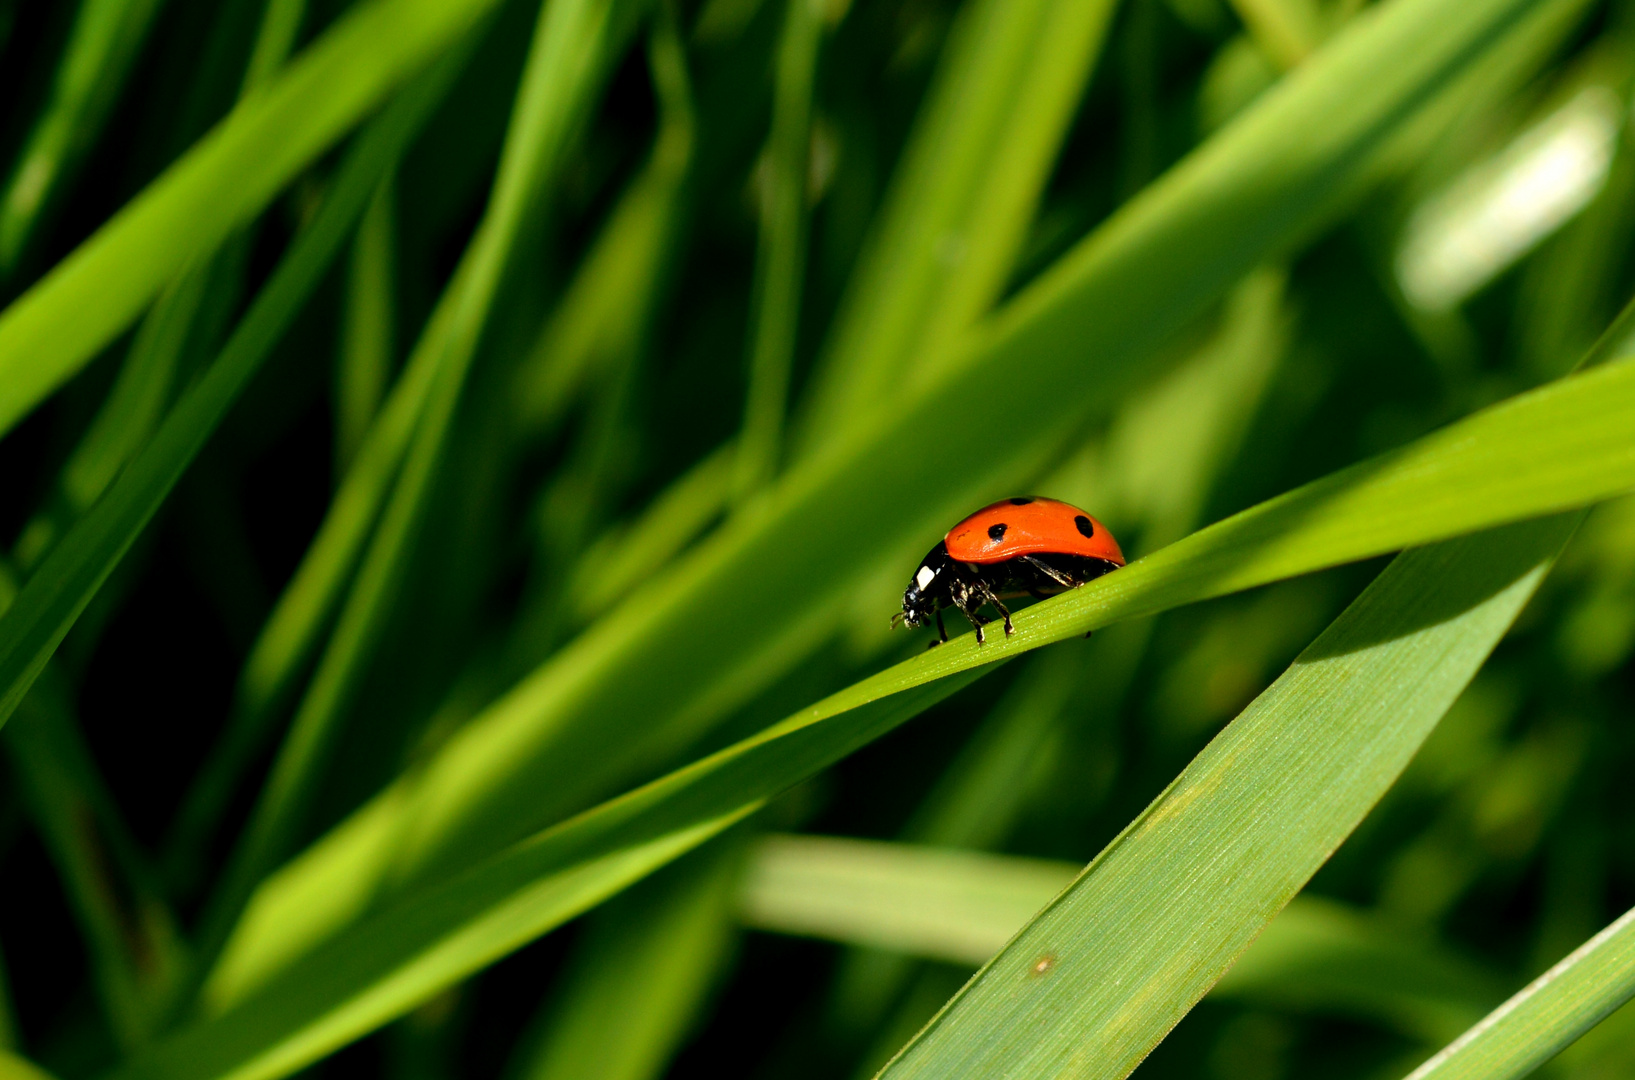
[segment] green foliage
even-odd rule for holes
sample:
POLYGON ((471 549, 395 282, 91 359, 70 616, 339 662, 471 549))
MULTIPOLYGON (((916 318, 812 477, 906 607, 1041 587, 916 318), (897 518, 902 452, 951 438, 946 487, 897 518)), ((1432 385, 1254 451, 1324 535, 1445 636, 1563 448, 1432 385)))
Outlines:
POLYGON ((0 565, 0 1049, 0 1076, 269 1080, 309 1068, 398 1080, 722 1075, 999 1077, 1602 1076, 1629 1070, 1631 823, 1624 787, 1635 618, 1635 304, 1635 212, 1635 9, 1620 0, 357 0, 86 0, 51 12, 1 1, 0 462, 9 555, 0 565), (1119 535, 1129 565, 934 650, 888 624, 914 560, 973 507, 1027 491, 1084 504, 1119 535))

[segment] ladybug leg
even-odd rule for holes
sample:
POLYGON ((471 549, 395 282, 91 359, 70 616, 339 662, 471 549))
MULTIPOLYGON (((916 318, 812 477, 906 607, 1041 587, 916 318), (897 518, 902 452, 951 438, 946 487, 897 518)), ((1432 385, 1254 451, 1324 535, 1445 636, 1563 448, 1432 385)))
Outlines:
POLYGON ((932 644, 945 644, 948 640, 948 634, 944 623, 941 608, 935 612, 935 618, 940 637, 938 641, 932 644))
MULTIPOLYGON (((963 603, 955 604, 974 627, 979 646, 985 643, 984 626, 986 621, 972 608, 963 603)), ((977 602, 979 607, 981 600, 980 596, 976 596, 977 602)))
POLYGON ((1005 634, 1009 636, 1015 632, 1011 619, 1011 614, 991 588, 984 584, 981 589, 986 602, 999 611, 1003 618, 1005 634))

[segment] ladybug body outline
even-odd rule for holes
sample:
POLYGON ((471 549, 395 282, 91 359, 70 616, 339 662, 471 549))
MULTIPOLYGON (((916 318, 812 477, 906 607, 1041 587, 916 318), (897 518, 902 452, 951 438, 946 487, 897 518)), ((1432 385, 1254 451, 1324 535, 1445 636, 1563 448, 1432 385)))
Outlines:
POLYGON ((956 608, 973 624, 979 645, 985 642, 983 627, 990 621, 978 612, 985 605, 993 607, 1003 619, 1006 635, 1013 633, 1011 615, 1002 600, 1025 595, 1040 599, 1075 588, 1126 563, 1116 541, 1100 522, 1072 504, 1039 497, 1014 497, 986 506, 956 524, 921 562, 903 597, 903 609, 892 618, 914 628, 934 621, 939 631, 938 645, 949 640, 942 616, 943 609, 956 608))

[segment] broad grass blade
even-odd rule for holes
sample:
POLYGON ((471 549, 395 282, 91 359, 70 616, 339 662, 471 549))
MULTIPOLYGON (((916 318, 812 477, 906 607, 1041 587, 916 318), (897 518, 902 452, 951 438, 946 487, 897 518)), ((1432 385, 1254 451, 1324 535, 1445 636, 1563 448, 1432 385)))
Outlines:
POLYGON ((1289 669, 1194 760, 1176 781, 1095 860, 1076 883, 1027 926, 882 1073, 883 1078, 972 1075, 1121 1077, 1127 1075, 1236 960, 1387 789, 1484 661, 1531 595, 1582 516, 1572 513, 1411 551, 1399 557, 1289 669))

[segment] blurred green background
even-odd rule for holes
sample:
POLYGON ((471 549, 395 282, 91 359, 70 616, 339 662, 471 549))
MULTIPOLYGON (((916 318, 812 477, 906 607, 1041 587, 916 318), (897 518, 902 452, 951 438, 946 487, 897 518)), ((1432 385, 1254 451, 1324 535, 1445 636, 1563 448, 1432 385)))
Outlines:
MULTIPOLYGON (((1056 367, 1019 363, 964 412, 913 412, 916 389, 953 376, 991 310, 1015 311, 1158 182, 1394 0, 619 0, 497 0, 410 38, 433 5, 285 0, 0 0, 0 295, 19 312, 198 150, 237 154, 221 189, 169 190, 175 217, 88 285, 62 324, 101 324, 34 390, 5 399, 0 481, 5 598, 29 579, 216 366, 259 350, 172 492, 99 584, 0 737, 0 1044, 65 1078, 101 1075, 234 994, 261 932, 249 897, 266 875, 413 778, 438 773, 473 722, 538 699, 565 715, 549 770, 506 772, 533 744, 471 766, 491 799, 390 872, 358 868, 360 906, 445 876, 591 804, 701 757, 925 647, 927 635, 888 629, 917 557, 962 513, 1009 493, 1070 499, 1106 521, 1131 557, 1568 372, 1635 286, 1635 9, 1617 0, 1536 2, 1411 94, 1329 177, 1244 224, 1109 270, 1132 312, 1107 342, 1065 334, 1056 367), (305 98, 277 96, 351 26, 361 28, 332 68, 363 86, 353 56, 393 66, 372 95, 314 78, 305 98), (886 446, 895 484, 824 485, 822 462, 858 445, 886 446), (229 148, 219 132, 264 106, 282 110, 229 148), (779 519, 793 491, 846 496, 779 519)), ((581 917, 434 994, 311 1067, 316 1075, 421 1078, 869 1076, 1297 656, 1385 564, 1376 558, 1134 620, 1018 658, 581 917), (891 843, 874 848, 789 837, 792 832, 891 843)), ((1136 1074, 1253 1079, 1399 1076, 1634 903, 1635 501, 1599 505, 1520 619, 1396 784, 1298 899, 1136 1074)), ((1563 1077, 1635 1074, 1635 1013, 1617 1013, 1547 1068, 1563 1077)), ((1321 118, 1283 135, 1290 161, 1326 137, 1321 118)))

